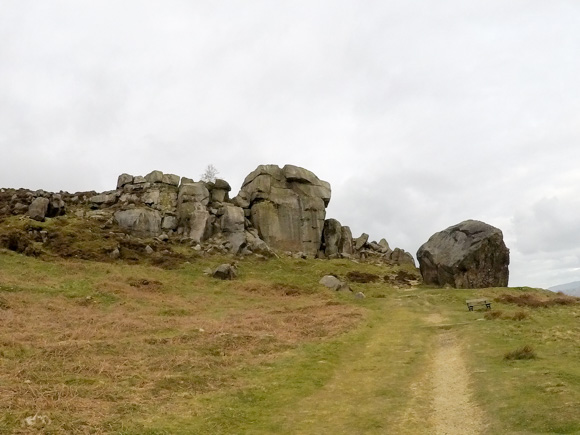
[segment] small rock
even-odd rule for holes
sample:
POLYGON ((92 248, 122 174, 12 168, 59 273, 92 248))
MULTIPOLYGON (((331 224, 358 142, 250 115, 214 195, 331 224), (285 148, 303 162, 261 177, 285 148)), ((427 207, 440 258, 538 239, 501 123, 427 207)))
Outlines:
POLYGON ((212 274, 212 277, 224 280, 231 280, 237 277, 236 269, 233 265, 229 264, 222 264, 215 269, 212 274))
POLYGON ((168 235, 164 233, 163 233, 156 238, 160 241, 166 242, 164 241, 167 241, 169 239, 168 235))
POLYGON ((115 248, 109 255, 111 259, 116 259, 120 258, 120 252, 118 248, 115 248))
POLYGON ((153 248, 150 247, 152 246, 147 245, 145 249, 145 252, 148 254, 152 254, 154 252, 153 248))
POLYGON ((34 416, 30 416, 25 418, 24 421, 25 425, 31 427, 43 427, 48 426, 51 422, 50 418, 48 416, 44 415, 35 414, 34 416))
POLYGON ((360 292, 356 293, 354 297, 356 298, 354 299, 364 299, 366 297, 363 292, 360 292))
POLYGON ((319 282, 319 284, 323 285, 328 288, 335 290, 340 290, 344 283, 338 279, 338 278, 332 275, 325 275, 319 282))
POLYGON ((349 292, 353 292, 353 291, 350 286, 346 283, 342 283, 340 287, 336 290, 338 291, 349 292))

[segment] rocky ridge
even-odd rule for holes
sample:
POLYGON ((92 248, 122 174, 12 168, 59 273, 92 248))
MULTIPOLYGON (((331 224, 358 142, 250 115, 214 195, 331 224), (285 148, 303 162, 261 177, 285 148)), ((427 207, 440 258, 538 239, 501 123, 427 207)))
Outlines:
MULTIPOLYGON (((100 193, 94 191, 77 193, 0 189, 0 218, 16 215, 26 215, 32 220, 39 221, 72 213, 78 218, 102 223, 104 228, 121 230, 132 237, 147 239, 152 238, 159 243, 189 243, 197 251, 230 253, 240 255, 277 255, 276 252, 301 257, 367 259, 389 264, 415 264, 412 255, 399 248, 391 249, 385 238, 378 242, 370 241, 366 233, 353 239, 350 228, 333 219, 326 219, 326 210, 331 198, 331 185, 306 169, 291 165, 281 168, 275 165, 261 165, 247 176, 238 195, 230 199, 231 187, 227 181, 218 178, 213 182, 203 182, 155 170, 143 177, 124 173, 118 177, 116 189, 100 193)), ((110 253, 111 258, 119 258, 118 248, 110 253)), ((48 234, 37 234, 37 239, 46 240, 48 234)))

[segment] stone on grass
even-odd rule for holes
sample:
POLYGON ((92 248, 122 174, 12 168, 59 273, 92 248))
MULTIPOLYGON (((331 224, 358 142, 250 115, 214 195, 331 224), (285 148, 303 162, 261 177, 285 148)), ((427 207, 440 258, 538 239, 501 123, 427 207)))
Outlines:
POLYGON ((224 280, 231 280, 237 278, 237 274, 236 269, 233 265, 225 263, 227 264, 222 264, 215 269, 212 273, 212 277, 224 280))
POLYGON ((327 275, 321 279, 319 283, 327 287, 336 291, 352 292, 352 290, 348 284, 342 281, 336 277, 332 275, 327 275))
POLYGON ((504 243, 502 231, 483 222, 472 220, 467 220, 435 234, 424 244, 418 249, 417 256, 424 283, 430 285, 449 286, 457 288, 471 288, 504 287, 508 285, 509 271, 509 250, 504 243))

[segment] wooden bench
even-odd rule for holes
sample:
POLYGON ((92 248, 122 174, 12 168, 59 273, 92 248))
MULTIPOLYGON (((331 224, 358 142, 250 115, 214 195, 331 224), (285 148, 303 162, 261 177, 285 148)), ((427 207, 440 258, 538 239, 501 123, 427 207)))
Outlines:
POLYGON ((467 308, 468 306, 469 311, 473 311, 475 306, 482 305, 480 306, 484 306, 488 309, 491 309, 491 301, 488 299, 482 298, 480 299, 476 299, 466 300, 467 308))

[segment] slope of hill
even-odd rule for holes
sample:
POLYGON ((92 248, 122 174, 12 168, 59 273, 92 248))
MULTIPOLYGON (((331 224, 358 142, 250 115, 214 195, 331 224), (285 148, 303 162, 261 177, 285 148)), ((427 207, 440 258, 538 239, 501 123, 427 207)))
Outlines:
POLYGON ((0 248, 0 385, 0 433, 18 433, 230 434, 353 433, 467 433, 577 433, 580 429, 580 366, 579 325, 580 309, 577 300, 542 290, 523 288, 499 288, 471 290, 433 288, 396 281, 395 277, 418 273, 411 267, 381 265, 347 260, 307 260, 288 257, 239 259, 238 280, 220 281, 203 274, 205 269, 233 259, 227 256, 189 256, 175 251, 170 262, 153 261, 130 244, 122 248, 136 253, 121 260, 93 261, 75 257, 79 251, 99 257, 98 240, 81 240, 81 230, 53 248, 73 245, 69 259, 43 254, 38 258, 0 248), (363 291, 367 298, 356 299, 350 291, 331 291, 318 284, 321 276, 332 273, 349 282, 354 292, 363 291), (492 300, 493 311, 467 311, 465 298, 486 298, 492 300), (373 273, 377 278, 362 284, 353 278, 373 273))
POLYGON ((549 288, 549 290, 556 292, 562 292, 562 293, 577 297, 580 297, 580 281, 574 281, 576 282, 572 282, 564 284, 554 286, 549 288))

